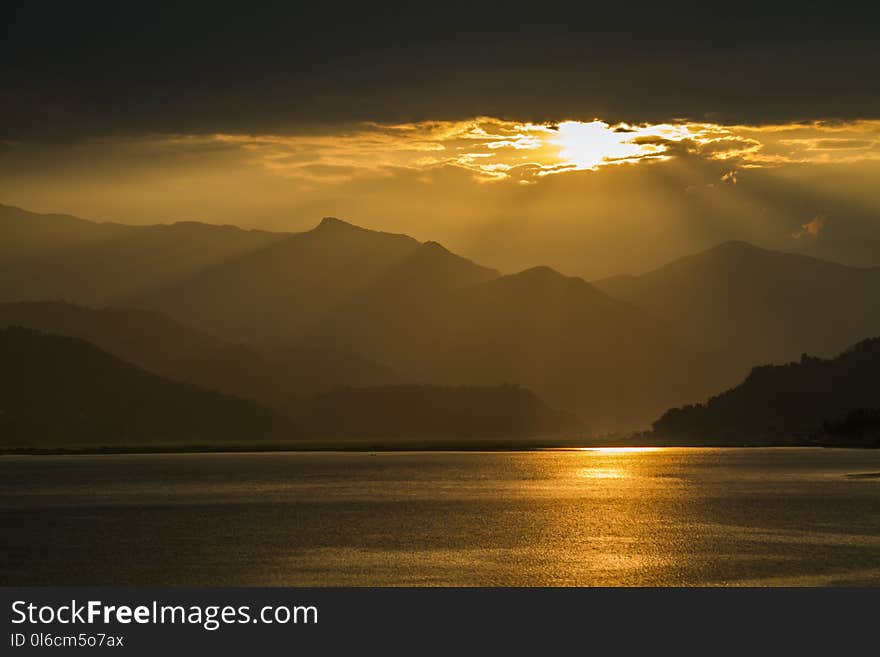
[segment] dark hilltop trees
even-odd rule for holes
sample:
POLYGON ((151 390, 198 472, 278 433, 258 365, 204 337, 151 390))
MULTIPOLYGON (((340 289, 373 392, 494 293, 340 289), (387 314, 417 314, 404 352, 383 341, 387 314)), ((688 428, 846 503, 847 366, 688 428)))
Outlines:
POLYGON ((860 410, 880 407, 880 338, 871 338, 860 342, 833 359, 820 359, 804 354, 799 361, 777 366, 771 365, 756 367, 740 385, 711 398, 705 403, 671 409, 653 424, 653 437, 676 441, 698 441, 703 444, 788 442, 813 440, 823 427, 824 440, 831 443, 848 441, 861 434, 869 435, 871 422, 876 420, 875 411, 860 410))
POLYGON ((851 411, 843 418, 839 420, 825 422, 817 437, 821 442, 842 446, 880 448, 880 407, 876 408, 862 408, 851 411))

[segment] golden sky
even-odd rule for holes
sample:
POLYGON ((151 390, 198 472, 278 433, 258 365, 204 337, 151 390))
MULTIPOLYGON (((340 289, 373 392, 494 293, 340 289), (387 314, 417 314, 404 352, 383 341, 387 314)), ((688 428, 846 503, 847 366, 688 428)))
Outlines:
POLYGON ((8 140, 0 144, 0 202, 38 211, 59 211, 99 220, 149 224, 187 219, 277 230, 306 230, 330 214, 367 227, 438 240, 460 253, 506 271, 544 263, 588 278, 645 269, 726 239, 743 239, 774 248, 803 251, 856 264, 877 264, 880 198, 874 186, 880 166, 880 119, 757 125, 727 125, 688 121, 638 124, 566 120, 533 124, 480 116, 469 120, 312 126, 283 134, 161 134, 80 139, 61 145, 8 140))
POLYGON ((835 124, 802 124, 755 126, 726 126, 703 123, 609 124, 598 119, 588 122, 569 120, 553 124, 518 123, 483 117, 468 121, 411 123, 391 125, 365 124, 341 135, 278 137, 269 136, 215 135, 203 139, 235 142, 256 154, 256 161, 284 176, 339 179, 401 166, 422 171, 450 165, 470 171, 478 182, 510 180, 520 183, 532 183, 544 176, 573 171, 592 170, 605 166, 671 159, 677 154, 688 153, 751 168, 793 163, 846 162, 880 159, 880 120, 835 124))

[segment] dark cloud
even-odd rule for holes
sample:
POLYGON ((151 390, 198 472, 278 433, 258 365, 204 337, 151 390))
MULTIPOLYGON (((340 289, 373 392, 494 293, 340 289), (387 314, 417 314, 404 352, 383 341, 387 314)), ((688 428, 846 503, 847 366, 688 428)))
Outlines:
POLYGON ((366 3, 354 10, 333 4, 305 3, 179 6, 133 3, 20 3, 5 9, 0 34, 0 139, 62 139, 111 134, 292 131, 304 123, 417 120, 487 115, 528 120, 569 118, 650 121, 682 117, 721 122, 761 122, 880 116, 880 89, 867 82, 875 78, 880 48, 874 32, 880 10, 800 3, 797 9, 735 5, 721 18, 701 5, 656 3, 647 8, 631 5, 622 16, 617 5, 578 3, 480 7, 475 3, 366 3))

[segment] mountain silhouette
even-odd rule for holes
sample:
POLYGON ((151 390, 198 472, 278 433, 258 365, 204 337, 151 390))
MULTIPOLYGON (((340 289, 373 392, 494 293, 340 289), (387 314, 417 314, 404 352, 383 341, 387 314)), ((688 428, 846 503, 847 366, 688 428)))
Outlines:
POLYGON ((0 444, 4 447, 111 447, 194 444, 215 445, 230 441, 246 443, 261 440, 286 440, 297 435, 292 423, 280 415, 253 402, 166 379, 123 361, 80 339, 48 334, 18 327, 0 329, 0 434, 0 444))
POLYGON ((417 378, 425 373, 414 367, 414 359, 442 347, 435 332, 443 327, 433 325, 436 314, 471 286, 497 278, 499 273, 450 252, 436 242, 425 242, 323 318, 304 339, 308 343, 337 349, 346 348, 392 366, 417 378))
POLYGON ((61 299, 83 304, 95 299, 165 313, 204 334, 220 336, 214 349, 197 350, 159 366, 164 347, 139 355, 93 333, 80 334, 112 352, 156 372, 286 408, 337 384, 358 386, 394 383, 483 386, 513 383, 529 388, 550 404, 580 415, 592 431, 619 431, 645 427, 664 410, 736 384, 755 362, 785 362, 804 352, 828 356, 869 335, 880 334, 880 268, 857 269, 798 255, 769 251, 740 242, 729 242, 640 276, 618 277, 592 283, 541 266, 506 276, 452 253, 436 243, 364 229, 335 218, 325 218, 314 229, 300 233, 269 233, 192 223, 140 227, 93 223, 59 215, 38 215, 2 206, 0 220, 26 256, 7 245, 0 253, 0 300, 61 299))
POLYGON ((640 276, 623 276, 597 281, 596 286, 614 297, 634 303, 666 321, 691 343, 707 349, 723 349, 743 367, 759 362, 788 362, 804 352, 830 357, 863 338, 880 333, 880 268, 854 268, 802 255, 765 250, 743 242, 728 242, 703 252, 677 260, 659 269, 640 276))
POLYGON ((161 313, 137 309, 112 307, 97 309, 64 302, 14 302, 0 304, 0 328, 14 325, 60 335, 81 338, 116 356, 156 373, 166 373, 175 369, 177 363, 196 354, 213 352, 222 345, 221 341, 206 333, 191 329, 161 313))
POLYGON ((248 398, 289 411, 291 404, 339 385, 372 385, 396 381, 396 375, 387 368, 352 354, 338 351, 293 347, 226 343, 206 333, 192 329, 159 312, 124 308, 95 309, 62 302, 19 302, 0 304, 0 327, 17 326, 83 339, 111 354, 154 373, 207 388, 248 398))
POLYGON ((249 342, 282 342, 298 336, 380 274, 418 249, 421 243, 410 237, 366 230, 333 218, 325 218, 314 230, 292 235, 245 256, 225 262, 130 300, 134 305, 164 311, 185 322, 227 338, 249 342))
POLYGON ((344 346, 406 374, 413 380, 447 384, 494 385, 512 381, 532 389, 551 404, 577 412, 594 431, 648 421, 665 407, 664 400, 684 400, 707 384, 703 378, 682 374, 680 362, 701 359, 717 386, 718 374, 706 355, 693 352, 659 321, 635 307, 611 298, 580 278, 564 276, 545 266, 506 276, 497 276, 464 260, 433 247, 433 254, 417 253, 418 268, 411 259, 325 321, 311 338, 336 349, 344 346), (420 281, 455 281, 455 285, 423 285, 420 281), (426 268, 446 273, 442 276, 424 272, 426 268))
POLYGON ((298 419, 311 436, 329 438, 449 440, 476 439, 520 439, 562 435, 577 435, 583 428, 579 420, 573 415, 551 409, 531 391, 515 386, 469 387, 449 387, 418 385, 398 385, 366 388, 339 388, 318 396, 298 419))
POLYGON ((177 361, 167 374, 173 378, 259 401, 287 414, 294 414, 312 397, 340 386, 364 386, 385 384, 399 380, 399 376, 389 368, 348 352, 291 346, 254 346, 228 343, 211 350, 197 353, 177 361))
POLYGON ((125 232, 127 228, 121 224, 101 224, 62 214, 44 214, 32 213, 16 207, 0 204, 0 225, 4 238, 0 243, 0 263, 7 264, 60 253, 111 239, 125 232))
POLYGON ((437 386, 408 385, 337 388, 303 401, 284 415, 250 401, 155 375, 105 352, 84 340, 17 327, 0 328, 0 359, 5 365, 0 375, 0 449, 118 449, 241 448, 267 441, 279 448, 293 445, 297 439, 397 441, 416 445, 426 440, 519 439, 578 435, 582 425, 575 416, 552 409, 530 391, 514 386, 444 388, 437 386))
MULTIPOLYGON (((669 410, 652 425, 655 438, 690 441, 696 440, 703 444, 720 443, 757 443, 808 438, 825 428, 830 433, 846 434, 847 415, 858 409, 880 408, 880 337, 859 342, 833 359, 821 359, 803 354, 800 360, 783 365, 757 366, 741 384, 702 403, 669 410)), ((848 418, 853 433, 857 433, 860 417, 856 415, 848 418)))
POLYGON ((157 287, 173 283, 208 268, 255 251, 285 238, 285 234, 190 222, 181 222, 169 225, 138 226, 91 222, 64 215, 44 215, 0 205, 0 289, 0 301, 49 300, 65 300, 88 305, 132 305, 129 300, 157 287))

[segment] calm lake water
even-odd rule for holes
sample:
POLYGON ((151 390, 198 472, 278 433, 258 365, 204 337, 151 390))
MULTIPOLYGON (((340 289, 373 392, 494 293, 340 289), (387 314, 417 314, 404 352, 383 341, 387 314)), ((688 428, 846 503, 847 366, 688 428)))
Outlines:
POLYGON ((880 585, 880 451, 804 449, 673 449, 486 453, 283 453, 0 457, 0 583, 8 585, 613 585, 880 585))

